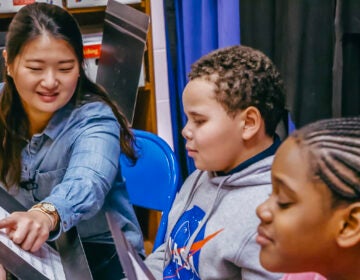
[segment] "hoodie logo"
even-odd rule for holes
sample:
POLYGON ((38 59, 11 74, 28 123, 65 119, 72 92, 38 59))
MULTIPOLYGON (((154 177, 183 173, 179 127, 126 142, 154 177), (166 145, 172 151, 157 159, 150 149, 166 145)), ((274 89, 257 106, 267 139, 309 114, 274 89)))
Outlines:
POLYGON ((164 270, 163 279, 184 279, 195 280, 200 279, 198 272, 199 262, 199 258, 202 248, 219 233, 224 229, 219 230, 212 234, 211 234, 204 238, 206 223, 202 228, 196 237, 187 255, 184 255, 189 239, 194 232, 205 215, 205 212, 197 206, 194 206, 193 208, 183 213, 173 229, 170 236, 170 240, 168 245, 171 249, 170 262, 164 270))

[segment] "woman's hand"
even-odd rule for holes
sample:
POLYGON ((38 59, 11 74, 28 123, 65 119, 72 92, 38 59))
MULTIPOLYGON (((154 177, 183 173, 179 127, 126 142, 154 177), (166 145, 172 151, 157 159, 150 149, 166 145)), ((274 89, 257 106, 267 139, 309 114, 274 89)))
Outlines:
POLYGON ((35 252, 45 243, 49 236, 52 225, 51 221, 47 215, 39 211, 33 211, 29 212, 14 212, 4 219, 0 220, 0 229, 5 228, 8 236, 12 241, 26 251, 35 252))

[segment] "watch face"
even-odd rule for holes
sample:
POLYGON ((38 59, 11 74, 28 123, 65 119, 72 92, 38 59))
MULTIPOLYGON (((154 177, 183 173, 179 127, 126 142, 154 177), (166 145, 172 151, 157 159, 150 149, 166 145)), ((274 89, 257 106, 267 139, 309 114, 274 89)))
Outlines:
POLYGON ((54 208, 56 207, 53 207, 55 206, 49 203, 44 203, 43 202, 42 207, 47 210, 52 212, 57 210, 54 208))

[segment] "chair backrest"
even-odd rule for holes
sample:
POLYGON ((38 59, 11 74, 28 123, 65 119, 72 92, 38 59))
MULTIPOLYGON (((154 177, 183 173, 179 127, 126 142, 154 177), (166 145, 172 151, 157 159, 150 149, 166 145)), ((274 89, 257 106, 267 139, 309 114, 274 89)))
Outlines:
POLYGON ((136 148, 139 158, 134 166, 124 155, 120 155, 120 163, 123 177, 124 176, 131 203, 138 206, 162 212, 162 216, 154 244, 154 250, 163 243, 166 230, 168 213, 170 209, 178 188, 179 178, 179 168, 177 160, 173 151, 167 143, 162 138, 155 134, 145 131, 133 129, 136 140, 136 148))

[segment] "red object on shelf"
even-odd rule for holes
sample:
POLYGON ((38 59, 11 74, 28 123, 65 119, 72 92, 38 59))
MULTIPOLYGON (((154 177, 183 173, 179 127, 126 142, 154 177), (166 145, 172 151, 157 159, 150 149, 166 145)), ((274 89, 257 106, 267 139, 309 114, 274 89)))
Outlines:
POLYGON ((99 58, 101 53, 101 43, 97 44, 94 44, 84 45, 84 56, 86 59, 91 58, 99 58))
POLYGON ((35 0, 13 0, 13 4, 14 6, 17 5, 26 5, 30 4, 35 3, 35 0))

